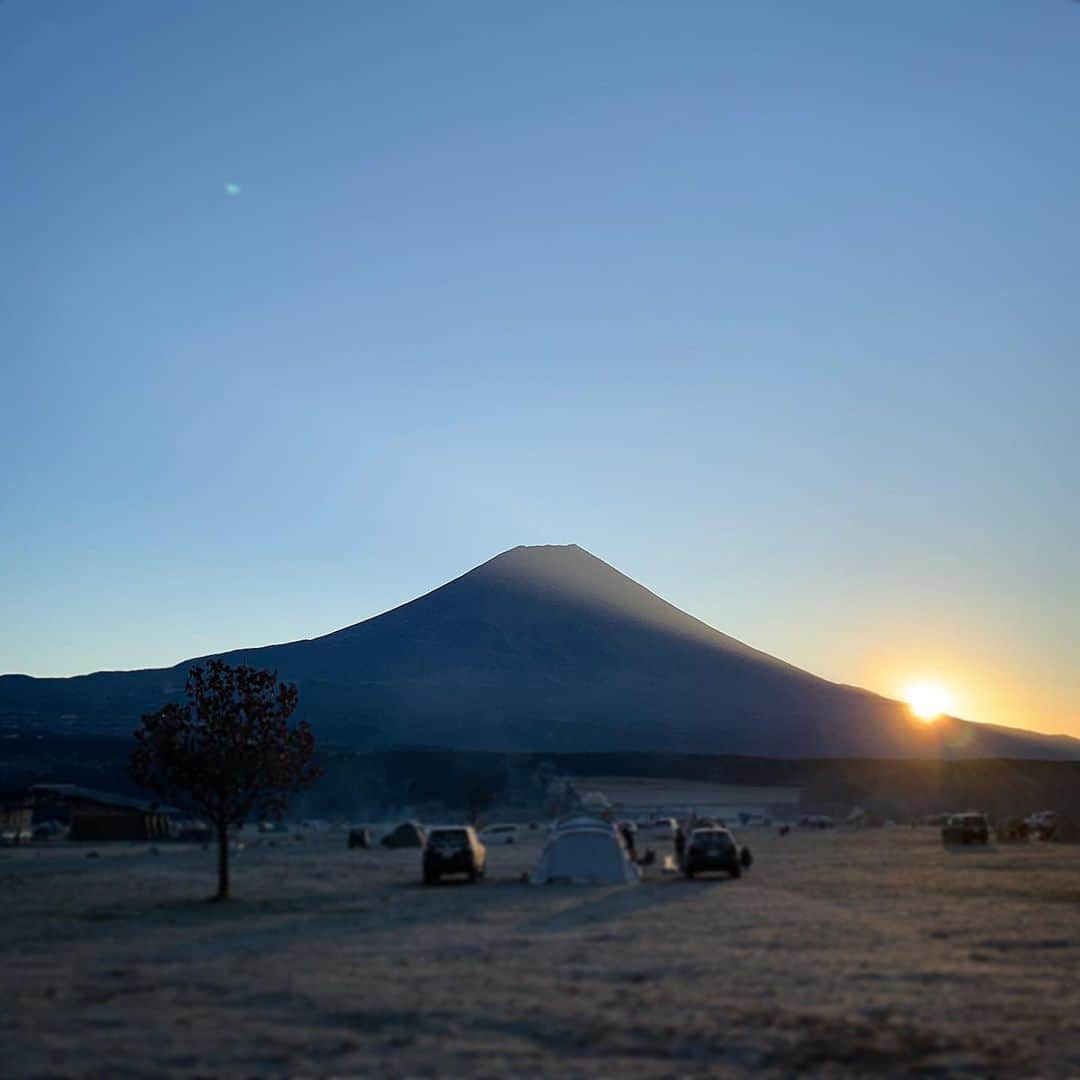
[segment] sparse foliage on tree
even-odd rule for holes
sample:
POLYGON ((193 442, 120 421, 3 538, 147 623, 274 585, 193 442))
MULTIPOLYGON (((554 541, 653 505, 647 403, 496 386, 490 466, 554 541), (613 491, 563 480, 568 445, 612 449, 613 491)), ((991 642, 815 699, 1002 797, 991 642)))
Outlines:
POLYGON ((211 822, 218 842, 218 901, 229 897, 229 829, 254 814, 279 820, 293 794, 310 786, 321 773, 314 763, 315 740, 309 725, 303 720, 291 727, 288 722, 299 701, 295 685, 279 683, 275 673, 213 660, 190 669, 186 685, 186 704, 168 704, 159 711, 142 717, 130 759, 131 774, 138 784, 155 792, 159 797, 211 822))

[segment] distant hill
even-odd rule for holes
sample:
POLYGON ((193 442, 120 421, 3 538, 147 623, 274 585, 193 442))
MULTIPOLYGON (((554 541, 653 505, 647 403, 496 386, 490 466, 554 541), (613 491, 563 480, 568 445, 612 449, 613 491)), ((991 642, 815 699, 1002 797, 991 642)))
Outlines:
MULTIPOLYGON (((576 545, 514 548, 411 603, 319 638, 221 654, 225 659, 273 669, 299 686, 302 711, 322 737, 353 747, 434 746, 456 749, 532 752, 651 751, 795 757, 973 757, 1080 758, 1080 741, 946 718, 930 726, 914 722, 905 705, 855 687, 831 683, 747 646, 681 611, 576 545)), ((7 727, 107 733, 128 732, 141 714, 181 695, 189 660, 167 669, 99 673, 64 679, 39 679, 17 675, 0 676, 0 719, 7 727)))

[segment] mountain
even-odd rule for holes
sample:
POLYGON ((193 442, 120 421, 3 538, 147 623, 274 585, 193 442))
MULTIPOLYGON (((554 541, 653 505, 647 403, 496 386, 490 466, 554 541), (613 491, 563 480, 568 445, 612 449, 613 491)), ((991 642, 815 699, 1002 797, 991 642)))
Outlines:
MULTIPOLYGON (((914 722, 905 705, 855 687, 831 683, 747 646, 686 614, 576 545, 514 548, 408 604, 319 638, 221 654, 227 661, 272 669, 299 686, 302 712, 325 740, 361 747, 420 746, 515 751, 656 750, 786 757, 1080 757, 1080 741, 944 718, 931 726, 914 722)), ((180 696, 191 659, 171 668, 45 679, 14 675, 0 677, 0 718, 7 726, 119 733, 129 731, 142 714, 180 696)))

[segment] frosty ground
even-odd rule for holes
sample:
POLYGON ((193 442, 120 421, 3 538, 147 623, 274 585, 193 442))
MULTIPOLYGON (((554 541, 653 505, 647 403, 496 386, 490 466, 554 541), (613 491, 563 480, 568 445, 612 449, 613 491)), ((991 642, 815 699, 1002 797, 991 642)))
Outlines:
POLYGON ((743 831, 757 861, 745 878, 684 881, 655 872, 641 887, 527 886, 519 878, 539 854, 539 835, 490 851, 487 883, 422 887, 418 851, 348 850, 340 832, 249 846, 234 861, 235 902, 220 906, 200 900, 213 891, 214 851, 172 846, 101 845, 92 859, 80 845, 0 850, 3 948, 0 1075, 12 1076, 670 1075, 806 1074, 1075 1075, 1080 1066, 1080 846, 1022 845, 954 853, 943 850, 935 830, 902 828, 849 833, 743 831))

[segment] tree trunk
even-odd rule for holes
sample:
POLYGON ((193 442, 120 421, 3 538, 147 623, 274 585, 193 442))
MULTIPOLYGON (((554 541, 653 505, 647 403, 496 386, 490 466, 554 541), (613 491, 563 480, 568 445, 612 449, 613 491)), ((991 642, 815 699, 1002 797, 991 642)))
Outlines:
POLYGON ((218 845, 218 893, 212 898, 216 901, 223 901, 229 899, 229 877, 228 846, 229 842, 228 827, 227 823, 217 825, 218 845))

